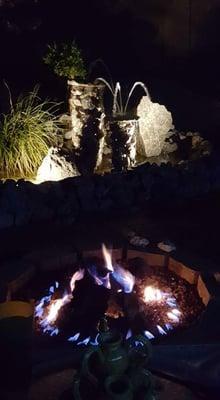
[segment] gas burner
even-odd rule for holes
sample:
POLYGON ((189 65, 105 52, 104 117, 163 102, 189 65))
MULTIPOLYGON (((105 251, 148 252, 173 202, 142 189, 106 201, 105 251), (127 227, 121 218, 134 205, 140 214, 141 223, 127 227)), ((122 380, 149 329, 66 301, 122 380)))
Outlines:
POLYGON ((202 280, 198 273, 166 256, 135 251, 128 251, 126 259, 121 259, 119 252, 108 250, 103 244, 102 251, 84 253, 83 259, 73 271, 67 271, 57 280, 53 280, 37 303, 35 310, 35 323, 38 334, 49 337, 51 336, 80 345, 97 344, 97 321, 106 314, 111 327, 121 332, 124 338, 128 338, 133 334, 143 334, 150 340, 173 334, 180 329, 188 327, 198 319, 203 311, 206 300, 206 293, 202 286, 202 280))

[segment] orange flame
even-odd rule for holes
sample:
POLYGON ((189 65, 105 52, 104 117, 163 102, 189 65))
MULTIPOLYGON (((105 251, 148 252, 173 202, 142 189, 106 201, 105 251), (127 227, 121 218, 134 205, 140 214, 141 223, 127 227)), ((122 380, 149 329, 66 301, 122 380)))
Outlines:
MULTIPOLYGON (((105 262, 105 266, 108 271, 110 271, 111 275, 118 283, 123 289, 125 293, 129 293, 132 292, 135 283, 135 279, 133 275, 127 270, 116 264, 113 267, 111 254, 104 244, 102 244, 102 250, 105 262)), ((111 288, 111 285, 108 287, 111 288)))
POLYGON ((144 290, 144 300, 146 303, 151 302, 160 302, 162 300, 163 296, 162 291, 161 293, 160 289, 152 287, 153 286, 147 286, 144 290))
POLYGON ((38 316, 40 319, 40 324, 44 329, 44 331, 47 331, 52 333, 54 332, 53 325, 54 327, 56 321, 59 314, 60 309, 66 304, 70 302, 73 297, 72 294, 75 288, 75 282, 81 280, 84 276, 85 271, 84 269, 80 269, 74 273, 71 279, 70 284, 71 293, 65 293, 62 298, 54 299, 56 300, 51 300, 51 296, 49 305, 45 307, 44 305, 44 301, 41 301, 38 306, 38 316))
POLYGON ((80 280, 83 279, 85 272, 85 270, 84 269, 80 269, 74 273, 71 279, 70 284, 71 292, 73 292, 75 288, 75 282, 80 280))
POLYGON ((108 250, 104 244, 102 244, 102 250, 105 262, 105 266, 109 271, 113 272, 114 270, 112 263, 112 259, 110 251, 108 250))
POLYGON ((68 294, 65 294, 63 298, 57 299, 52 301, 49 306, 49 310, 48 314, 46 318, 48 324, 54 324, 58 316, 59 312, 60 309, 66 304, 71 301, 72 295, 68 294))

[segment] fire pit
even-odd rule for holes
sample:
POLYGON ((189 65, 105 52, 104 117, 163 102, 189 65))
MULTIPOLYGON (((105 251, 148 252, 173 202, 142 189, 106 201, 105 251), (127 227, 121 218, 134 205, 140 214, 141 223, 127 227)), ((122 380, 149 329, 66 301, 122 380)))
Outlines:
MULTIPOLYGON (((99 341, 97 323, 106 315, 110 329, 120 335, 126 345, 132 340, 136 347, 135 338, 144 336, 154 344, 152 361, 149 367, 153 372, 161 371, 184 380, 199 384, 206 383, 215 387, 218 383, 217 375, 207 376, 206 367, 195 371, 196 359, 206 361, 206 355, 215 354, 215 343, 219 343, 219 273, 210 273, 205 276, 202 272, 193 270, 165 252, 156 250, 151 245, 152 252, 141 251, 129 248, 115 249, 110 252, 107 248, 91 251, 77 252, 71 248, 48 248, 27 254, 20 260, 17 273, 7 284, 8 292, 12 301, 6 301, 1 305, 18 316, 17 303, 27 304, 30 298, 35 298, 35 316, 33 350, 33 376, 38 377, 55 371, 73 367, 78 369, 88 344, 95 348, 99 341), (176 370, 176 359, 179 363, 182 356, 181 372, 176 370), (192 361, 189 367, 186 353, 190 355, 192 361)), ((138 341, 137 348, 141 347, 138 341)), ((8 322, 15 324, 14 320, 8 322)))
POLYGON ((47 340, 53 336, 58 341, 68 341, 78 345, 96 343, 97 337, 97 324, 100 318, 106 315, 111 328, 121 332, 124 337, 128 338, 133 334, 143 334, 150 340, 158 341, 164 336, 172 338, 178 332, 187 328, 199 320, 209 300, 209 292, 199 273, 163 254, 152 254, 134 250, 122 251, 118 249, 111 252, 103 245, 102 251, 84 252, 82 257, 73 268, 46 274, 36 280, 32 287, 33 293, 37 301, 35 311, 35 324, 37 335, 47 340))

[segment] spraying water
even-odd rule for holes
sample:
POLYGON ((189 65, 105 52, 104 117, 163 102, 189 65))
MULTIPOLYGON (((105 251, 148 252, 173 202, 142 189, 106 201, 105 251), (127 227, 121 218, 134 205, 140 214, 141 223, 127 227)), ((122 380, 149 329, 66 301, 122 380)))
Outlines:
POLYGON ((137 87, 140 86, 144 91, 147 96, 151 99, 150 96, 148 89, 144 83, 140 81, 135 82, 131 88, 127 97, 127 99, 125 103, 125 106, 123 106, 122 95, 122 91, 121 87, 120 82, 116 82, 115 87, 112 82, 112 80, 110 83, 105 79, 101 77, 98 77, 95 82, 100 82, 104 83, 111 93, 113 97, 113 101, 112 112, 113 117, 116 117, 117 115, 122 116, 126 115, 128 106, 130 100, 132 95, 137 87))
POLYGON ((124 108, 124 112, 126 115, 128 104, 133 93, 136 87, 141 86, 139 87, 143 88, 146 94, 150 99, 151 101, 151 98, 148 90, 146 86, 143 82, 139 81, 138 81, 134 83, 128 95, 128 97, 124 108))
POLYGON ((115 86, 115 89, 113 95, 113 107, 112 112, 114 118, 115 116, 116 118, 117 114, 122 115, 123 113, 122 97, 121 92, 121 87, 119 82, 117 82, 115 86), (118 100, 118 94, 119 96, 119 103, 118 100))

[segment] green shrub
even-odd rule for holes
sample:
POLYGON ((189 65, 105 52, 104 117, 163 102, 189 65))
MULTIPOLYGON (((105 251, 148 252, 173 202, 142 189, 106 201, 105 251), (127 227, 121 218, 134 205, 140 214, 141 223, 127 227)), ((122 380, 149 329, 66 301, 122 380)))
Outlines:
POLYGON ((33 177, 36 173, 37 169, 41 163, 43 158, 47 153, 49 146, 55 143, 55 133, 58 128, 57 118, 53 115, 56 105, 47 101, 41 102, 38 96, 38 91, 36 88, 26 96, 20 96, 14 105, 11 104, 11 111, 7 114, 3 114, 0 121, 0 173, 2 178, 22 178, 33 177))
POLYGON ((48 65, 53 69, 54 73, 59 76, 64 77, 68 79, 75 79, 80 81, 84 81, 86 77, 87 73, 80 49, 79 49, 76 44, 74 40, 72 43, 61 43, 59 46, 55 43, 51 45, 48 45, 47 49, 47 53, 43 60, 48 65))

